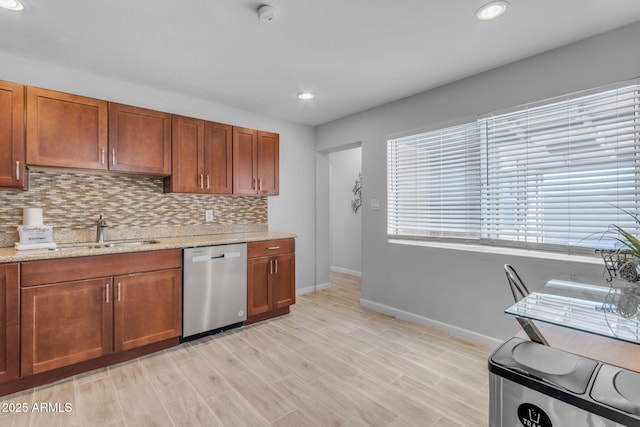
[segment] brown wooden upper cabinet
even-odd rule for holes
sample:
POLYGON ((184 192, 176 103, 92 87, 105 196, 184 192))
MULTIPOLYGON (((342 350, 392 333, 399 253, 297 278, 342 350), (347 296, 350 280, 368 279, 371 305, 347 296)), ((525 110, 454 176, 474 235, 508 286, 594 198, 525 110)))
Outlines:
POLYGON ((162 176, 171 174, 171 114, 132 106, 114 103, 109 103, 109 135, 108 139, 109 153, 109 170, 162 176))
POLYGON ((5 81, 0 81, 0 153, 4 154, 0 157, 0 187, 5 187, 24 188, 26 185, 25 174, 25 148, 24 115, 24 107, 25 89, 23 85, 5 81))
POLYGON ((238 127, 233 127, 233 193, 251 195, 277 195, 279 191, 279 134, 238 127))
POLYGON ((79 96, 35 87, 27 87, 27 106, 26 161, 29 166, 62 167, 82 169, 104 170, 165 176, 171 174, 171 114, 79 96))
POLYGON ((105 101, 34 87, 27 87, 27 110, 26 159, 29 165, 107 170, 108 103, 105 101))
POLYGON ((232 134, 232 126, 186 117, 174 115, 172 119, 172 163, 173 167, 171 177, 165 179, 165 192, 205 193, 210 194, 230 194, 233 190, 232 157, 233 153, 232 134))

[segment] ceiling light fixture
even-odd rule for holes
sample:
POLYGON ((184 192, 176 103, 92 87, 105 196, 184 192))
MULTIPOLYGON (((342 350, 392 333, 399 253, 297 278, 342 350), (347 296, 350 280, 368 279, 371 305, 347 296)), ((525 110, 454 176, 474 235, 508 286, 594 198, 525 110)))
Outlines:
POLYGON ((314 94, 313 94, 309 92, 298 93, 298 98, 301 100, 310 100, 314 98, 314 94))
POLYGON ((11 10, 16 11, 20 11, 24 9, 24 5, 17 0, 0 0, 0 7, 11 10))
POLYGON ((477 10, 476 15, 477 19, 484 21, 494 19, 504 14, 509 4, 507 1, 501 0, 490 2, 484 5, 477 10))

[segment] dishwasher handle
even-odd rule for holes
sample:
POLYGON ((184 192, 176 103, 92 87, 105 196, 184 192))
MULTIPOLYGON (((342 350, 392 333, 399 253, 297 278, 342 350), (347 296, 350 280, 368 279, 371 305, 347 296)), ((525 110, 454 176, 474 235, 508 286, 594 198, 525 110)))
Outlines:
POLYGON ((212 255, 204 255, 194 256, 191 258, 191 262, 201 262, 213 260, 217 259, 230 258, 236 258, 241 256, 241 252, 229 252, 225 253, 212 255))

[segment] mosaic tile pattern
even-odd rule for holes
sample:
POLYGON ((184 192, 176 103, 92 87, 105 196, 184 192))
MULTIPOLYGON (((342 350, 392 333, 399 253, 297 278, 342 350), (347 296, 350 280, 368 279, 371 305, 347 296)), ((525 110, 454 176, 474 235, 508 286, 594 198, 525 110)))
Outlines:
POLYGON ((10 246, 15 239, 16 227, 22 224, 22 207, 40 207, 44 209, 44 224, 54 226, 54 237, 65 230, 74 235, 89 236, 95 235, 95 222, 101 214, 108 220, 111 238, 126 238, 130 230, 139 230, 151 227, 164 235, 183 235, 187 233, 201 234, 205 232, 263 231, 268 221, 267 197, 228 195, 164 194, 162 178, 115 175, 111 174, 50 171, 30 171, 28 191, 0 189, 0 246, 10 246), (204 223, 205 209, 213 209, 214 222, 204 223))

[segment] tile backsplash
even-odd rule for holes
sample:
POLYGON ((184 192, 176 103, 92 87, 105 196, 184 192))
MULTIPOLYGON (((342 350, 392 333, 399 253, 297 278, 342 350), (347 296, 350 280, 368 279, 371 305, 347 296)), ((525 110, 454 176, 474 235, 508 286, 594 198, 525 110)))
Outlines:
POLYGON ((12 246, 17 238, 16 226, 22 225, 22 208, 27 207, 44 208, 44 224, 54 227, 54 240, 59 243, 91 240, 95 238, 95 224, 101 213, 109 224, 109 234, 111 239, 137 238, 139 234, 148 237, 159 237, 253 231, 266 231, 268 219, 267 197, 163 193, 163 178, 116 175, 112 174, 56 171, 30 171, 28 191, 5 189, 0 189, 0 247, 12 246), (205 222, 205 209, 213 210, 213 222, 205 222))

